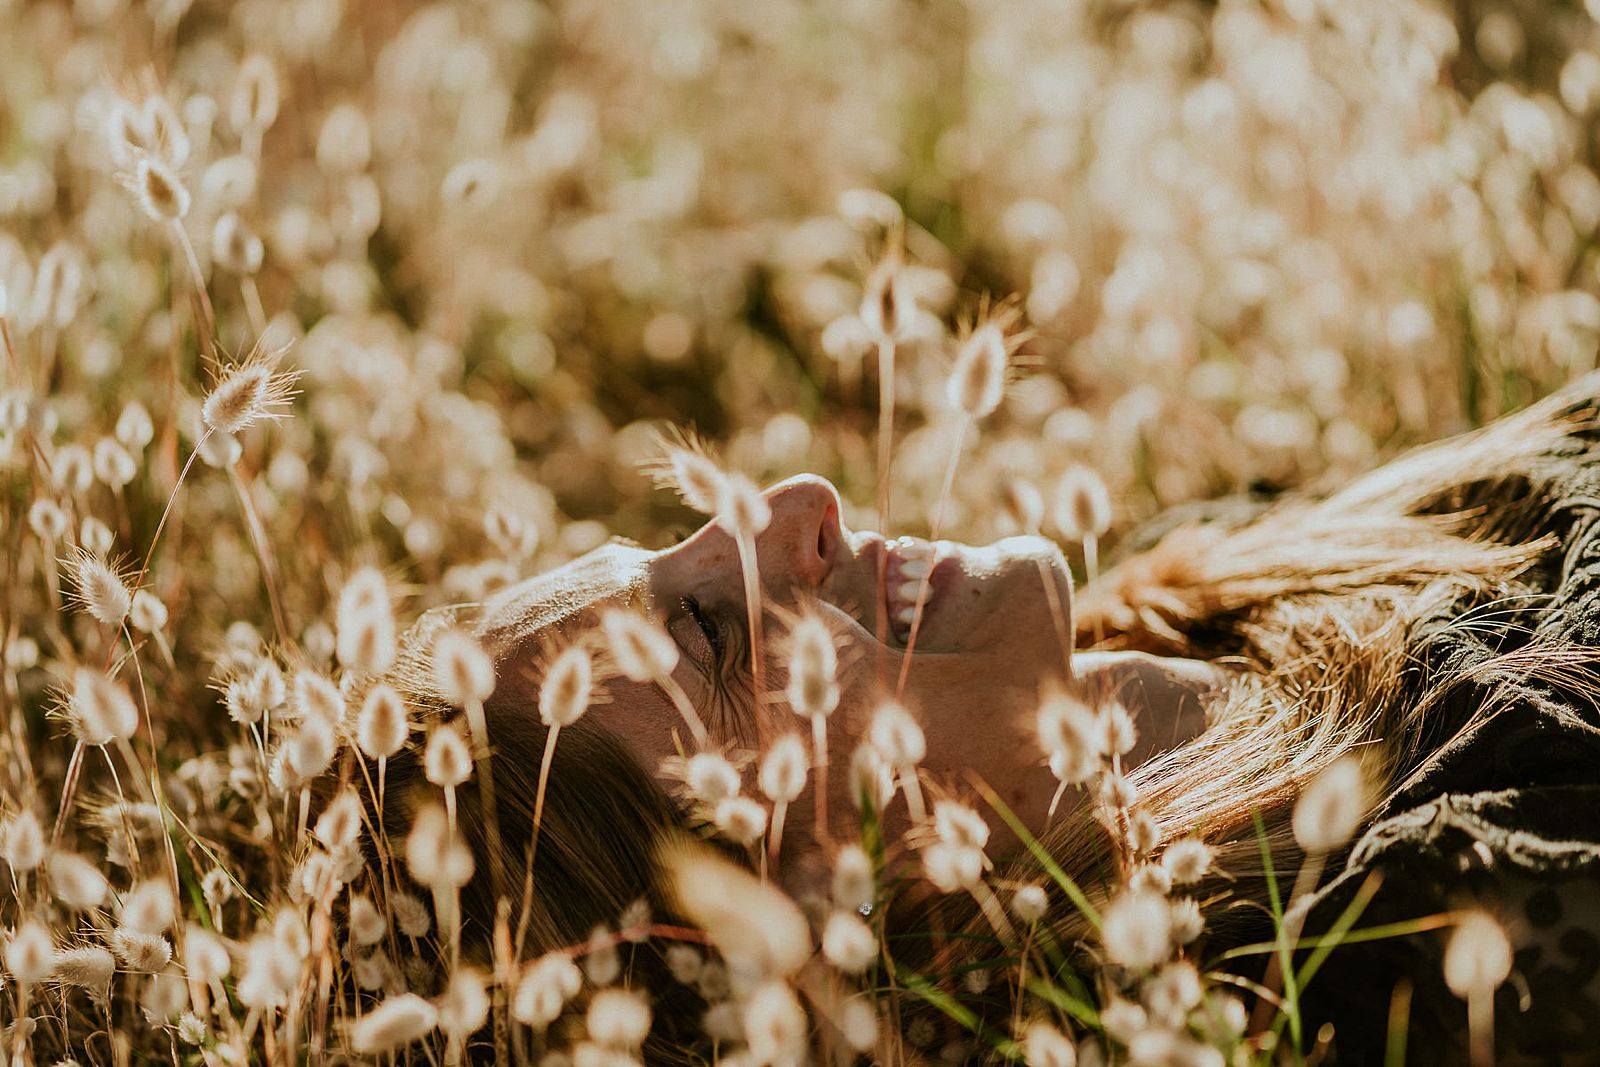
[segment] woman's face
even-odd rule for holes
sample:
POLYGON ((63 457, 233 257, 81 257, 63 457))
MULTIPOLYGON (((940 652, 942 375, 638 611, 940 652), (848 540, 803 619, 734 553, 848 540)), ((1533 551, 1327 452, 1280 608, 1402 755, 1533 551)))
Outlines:
MULTIPOLYGON (((740 562, 735 538, 716 520, 673 548, 655 552, 613 545, 509 590, 491 605, 486 629, 498 645, 532 652, 549 628, 615 603, 640 606, 671 635, 682 653, 675 676, 711 730, 729 749, 754 752, 761 741, 790 730, 811 734, 783 699, 785 618, 808 607, 829 623, 839 648, 841 703, 827 721, 830 774, 828 813, 835 834, 853 835, 848 765, 878 703, 893 695, 906 660, 910 613, 919 579, 928 575, 928 594, 900 700, 921 722, 927 741, 924 781, 966 791, 971 774, 986 780, 1031 825, 1040 825, 1055 784, 1033 737, 1032 716, 1043 683, 1066 677, 1070 653, 1071 580, 1058 547, 1041 538, 1015 537, 984 547, 883 536, 844 528, 837 491, 824 479, 802 475, 767 490, 772 520, 756 540, 767 648, 774 650, 761 695, 754 692, 740 562)), ((691 736, 668 697, 657 687, 614 678, 605 683, 610 699, 588 713, 620 737, 647 768, 692 747, 691 736)), ((799 863, 807 852, 799 835, 813 817, 796 809, 784 853, 799 863)), ((903 821, 905 800, 897 796, 885 817, 903 821)), ((745 769, 746 791, 755 795, 754 767, 745 769)), ((993 845, 1002 851, 1014 844, 997 836, 993 845)), ((810 790, 795 809, 810 808, 810 790)))

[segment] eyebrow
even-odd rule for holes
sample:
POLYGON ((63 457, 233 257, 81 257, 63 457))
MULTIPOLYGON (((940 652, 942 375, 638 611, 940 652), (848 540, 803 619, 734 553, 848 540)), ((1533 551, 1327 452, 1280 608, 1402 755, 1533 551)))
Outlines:
POLYGON ((506 653, 549 632, 563 630, 592 617, 600 605, 620 601, 630 605, 642 601, 648 606, 648 569, 644 564, 650 553, 635 546, 610 542, 568 563, 509 587, 486 605, 481 630, 484 636, 506 653))

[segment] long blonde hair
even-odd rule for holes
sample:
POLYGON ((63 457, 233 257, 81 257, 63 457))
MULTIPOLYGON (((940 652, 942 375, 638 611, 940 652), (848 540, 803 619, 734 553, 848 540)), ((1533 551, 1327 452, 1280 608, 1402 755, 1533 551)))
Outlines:
MULTIPOLYGON (((1265 896, 1255 818, 1261 818, 1273 857, 1298 862, 1288 821, 1294 802, 1307 782, 1342 755, 1356 755, 1371 786, 1369 812, 1409 778, 1425 755, 1443 742, 1434 709, 1459 676, 1432 675, 1414 656, 1419 625, 1442 617, 1468 627, 1493 603, 1530 594, 1522 578, 1556 546, 1548 515, 1565 473, 1594 445, 1581 435, 1595 428, 1600 377, 1592 375, 1534 407, 1475 432, 1412 452, 1332 493, 1297 493, 1244 522, 1185 525, 1123 562, 1080 594, 1076 623, 1080 643, 1104 635, 1095 647, 1204 658, 1232 668, 1233 683, 1211 700, 1204 732, 1133 771, 1139 808, 1155 819, 1162 843, 1197 834, 1215 847, 1221 878, 1201 886, 1200 899, 1249 906, 1265 896)), ((1046 848, 1094 894, 1111 891, 1103 829, 1093 812, 1083 809, 1046 835, 1046 848)), ((1573 651, 1534 643, 1508 655, 1522 672, 1582 676, 1573 651)))

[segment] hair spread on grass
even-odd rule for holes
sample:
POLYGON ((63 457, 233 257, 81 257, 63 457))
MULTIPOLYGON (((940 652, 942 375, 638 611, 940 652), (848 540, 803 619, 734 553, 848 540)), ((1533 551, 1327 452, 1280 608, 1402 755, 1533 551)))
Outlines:
MULTIPOLYGON (((1542 532, 1543 513, 1518 501, 1542 499, 1560 468, 1552 458, 1596 425, 1593 375, 1563 393, 1486 429, 1415 451, 1330 494, 1294 494, 1247 521, 1190 525, 1173 531, 1081 592, 1076 619, 1079 641, 1100 646, 1207 659, 1226 665, 1234 681, 1208 708, 1206 731, 1131 771, 1140 810, 1152 817, 1163 843, 1196 834, 1214 849, 1217 874, 1197 886, 1194 896, 1261 901, 1265 896, 1254 816, 1259 813, 1278 864, 1301 853, 1290 826, 1295 802, 1317 776, 1340 760, 1356 760, 1371 784, 1366 811, 1405 782, 1421 758, 1442 740, 1430 716, 1459 677, 1421 673, 1413 657, 1417 625, 1462 602, 1483 605, 1520 595, 1517 577, 1554 545, 1542 532)), ((1105 885, 1105 871, 1096 869, 1094 839, 1106 831, 1087 812, 1067 819, 1044 842, 1085 885, 1105 885)), ((1600 685, 1574 671, 1570 650, 1536 645, 1511 656, 1519 670, 1566 679, 1594 692, 1600 685)))

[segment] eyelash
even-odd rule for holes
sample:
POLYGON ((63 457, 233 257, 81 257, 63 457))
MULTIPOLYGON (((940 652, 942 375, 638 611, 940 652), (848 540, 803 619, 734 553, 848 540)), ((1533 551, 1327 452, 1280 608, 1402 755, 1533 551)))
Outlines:
POLYGON ((714 661, 720 662, 723 649, 722 635, 720 629, 712 619, 705 613, 697 599, 690 597, 685 597, 680 600, 681 605, 705 636, 712 651, 714 661))

